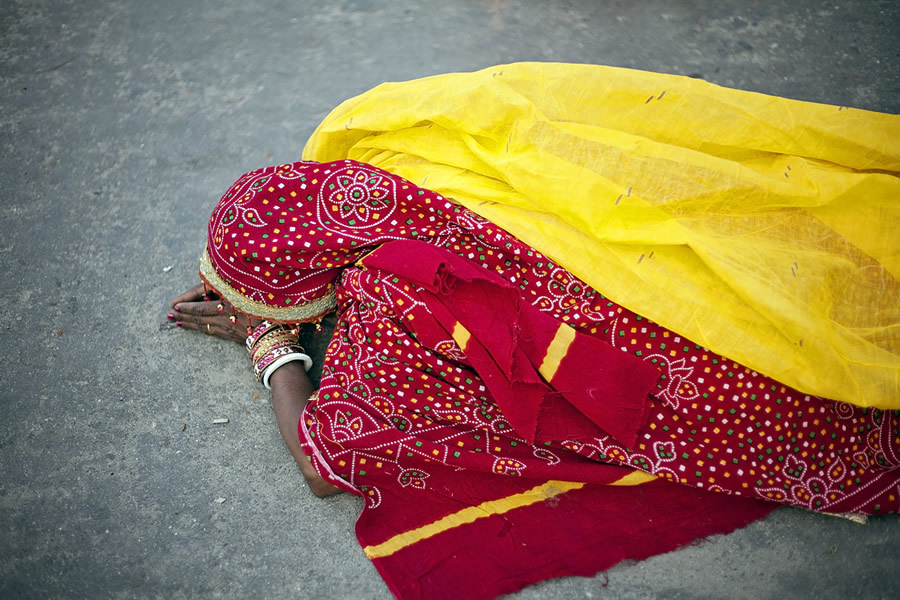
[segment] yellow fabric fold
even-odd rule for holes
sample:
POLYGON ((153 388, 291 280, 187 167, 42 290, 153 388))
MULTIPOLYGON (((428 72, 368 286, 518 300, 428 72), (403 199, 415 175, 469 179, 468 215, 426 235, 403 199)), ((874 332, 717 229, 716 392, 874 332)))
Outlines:
POLYGON ((558 261, 607 297, 713 350, 805 392, 863 406, 900 407, 900 117, 849 108, 809 103, 734 90, 684 77, 589 65, 523 63, 383 85, 341 104, 321 123, 303 150, 305 159, 323 161, 351 158, 379 166, 462 203, 558 261))

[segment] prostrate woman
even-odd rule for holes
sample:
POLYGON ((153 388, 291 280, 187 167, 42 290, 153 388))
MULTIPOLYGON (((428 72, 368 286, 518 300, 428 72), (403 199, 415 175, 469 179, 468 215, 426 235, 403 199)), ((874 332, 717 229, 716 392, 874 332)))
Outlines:
MULTIPOLYGON (((897 219, 884 194, 898 190, 888 147, 860 149, 868 163, 864 173, 852 148, 823 154, 846 157, 840 165, 787 154, 799 146, 767 129, 767 149, 723 143, 684 103, 701 84, 714 114, 734 92, 678 78, 585 67, 514 65, 483 72, 407 84, 407 106, 378 123, 377 100, 398 103, 404 86, 380 88, 335 110, 312 139, 306 155, 322 159, 259 169, 239 178, 212 212, 200 273, 203 283, 173 300, 171 318, 181 326, 247 343, 257 377, 272 389, 279 429, 314 493, 324 496, 343 489, 367 499, 356 534, 397 596, 493 596, 548 577, 594 573, 625 558, 641 559, 710 534, 741 527, 782 503, 820 511, 877 514, 900 510, 900 416, 882 408, 896 401, 896 351, 890 338, 896 306, 875 297, 898 290, 892 257, 900 253, 876 222, 864 241, 853 233, 875 214, 897 219), (641 85, 664 86, 644 104, 669 98, 675 127, 705 140, 677 148, 671 135, 653 137, 641 120, 632 136, 574 117, 591 108, 556 84, 566 79, 617 96, 612 74, 636 86, 625 95, 644 96, 641 85), (735 274, 755 280, 779 261, 790 260, 793 273, 836 275, 841 251, 866 281, 805 281, 802 286, 823 285, 844 338, 823 342, 812 329, 793 347, 768 331, 791 337, 798 325, 820 326, 816 315, 797 317, 811 297, 799 286, 757 298, 735 274), (782 361, 805 370, 809 353, 827 363, 850 344, 856 356, 877 356, 882 363, 848 372, 852 384, 803 372, 772 380, 756 369, 773 363, 765 348, 785 349, 782 361), (338 318, 316 391, 305 374, 312 361, 298 344, 297 324, 317 321, 334 310, 338 318), (454 102, 486 107, 465 122, 454 112, 419 114, 443 85, 454 102), (683 290, 660 289, 655 304, 635 277, 649 281, 685 277, 682 286, 702 296, 677 309, 683 290), (862 209, 848 228, 842 213, 847 194, 866 186, 877 194, 862 209), (648 170, 602 208, 596 194, 637 168, 648 170), (635 291, 636 303, 596 288, 610 271, 635 291), (389 169, 453 192, 506 227, 389 169), (725 309, 698 314, 703 295, 727 289, 725 309), (865 390, 867 397, 826 400, 809 392, 865 390), (690 316, 684 328, 659 325, 657 317, 690 316), (848 318, 852 301, 878 313, 848 318), (561 178, 575 166, 592 170, 578 181, 561 178), (667 182, 675 156, 688 173, 667 182), (620 263, 628 246, 641 257, 623 269, 620 263), (745 234, 763 243, 748 257, 745 234), (738 321, 731 338, 721 343, 723 326, 738 321), (775 162, 787 182, 770 182, 775 162), (584 184, 604 173, 586 198, 584 184), (802 221, 805 236, 785 235, 802 221), (489 96, 507 101, 470 104, 489 96), (506 229, 535 241, 529 246, 506 229), (572 255, 580 243, 585 259, 572 255), (769 322, 781 310, 784 322, 769 322)), ((641 106, 623 108, 597 94, 597 105, 632 116, 641 106)), ((747 95, 743 114, 751 114, 758 97, 747 95)))

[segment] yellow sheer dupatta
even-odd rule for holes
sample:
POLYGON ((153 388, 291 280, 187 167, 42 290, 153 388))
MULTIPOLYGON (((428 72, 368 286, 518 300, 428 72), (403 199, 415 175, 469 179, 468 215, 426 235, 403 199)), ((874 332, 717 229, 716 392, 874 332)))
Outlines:
POLYGON ((864 406, 900 407, 900 117, 848 108, 815 104, 732 90, 690 78, 591 65, 524 63, 382 85, 337 107, 319 126, 304 149, 304 159, 327 161, 347 157, 379 166, 462 203, 558 261, 608 297, 700 344, 805 392, 864 406))

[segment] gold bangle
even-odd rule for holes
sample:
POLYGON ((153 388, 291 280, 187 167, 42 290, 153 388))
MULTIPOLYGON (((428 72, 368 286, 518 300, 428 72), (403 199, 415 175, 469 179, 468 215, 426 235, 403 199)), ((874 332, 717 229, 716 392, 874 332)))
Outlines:
POLYGON ((251 357, 263 352, 263 348, 267 348, 271 349, 272 346, 285 344, 298 345, 298 337, 288 331, 281 330, 279 331, 271 330, 267 332, 256 341, 250 350, 251 357))

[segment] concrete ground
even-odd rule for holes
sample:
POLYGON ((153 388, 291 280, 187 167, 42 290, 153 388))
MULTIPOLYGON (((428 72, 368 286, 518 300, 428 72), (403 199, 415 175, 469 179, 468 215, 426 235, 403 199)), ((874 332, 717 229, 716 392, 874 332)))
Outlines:
MULTIPOLYGON (((348 495, 318 501, 307 491, 277 432, 267 391, 253 381, 243 348, 160 325, 168 298, 194 284, 209 210, 238 174, 259 166, 295 160, 316 123, 337 103, 379 83, 523 60, 590 62, 697 76, 723 85, 806 100, 898 113, 900 108, 900 3, 889 1, 601 1, 424 0, 419 2, 190 0, 3 0, 0 13, 0 336, 5 357, 0 385, 0 598, 224 597, 387 598, 389 593, 355 541, 352 528, 361 503, 348 495)), ((782 509, 741 531, 636 564, 621 565, 592 579, 571 578, 545 582, 515 595, 519 598, 900 598, 900 519, 875 518, 866 526, 792 509, 782 509)))

